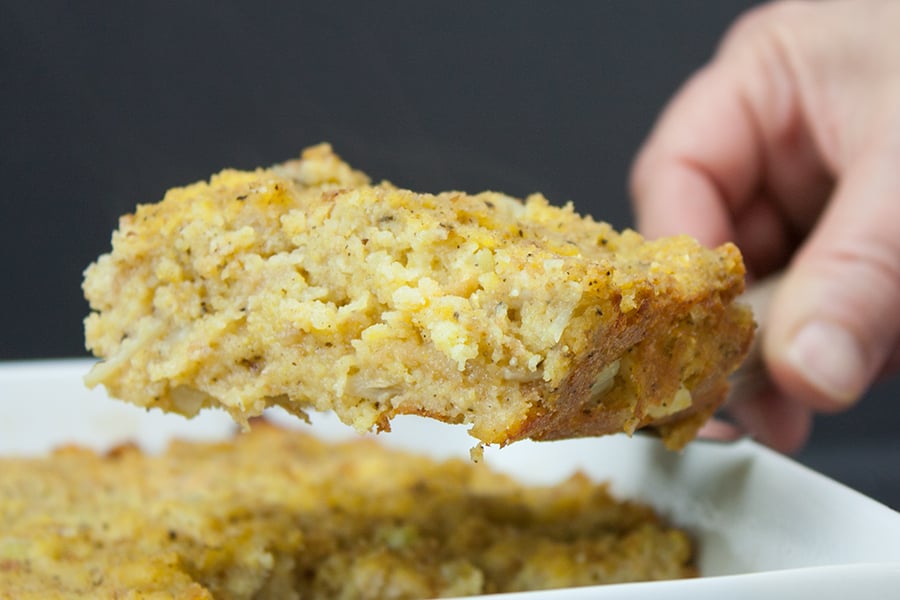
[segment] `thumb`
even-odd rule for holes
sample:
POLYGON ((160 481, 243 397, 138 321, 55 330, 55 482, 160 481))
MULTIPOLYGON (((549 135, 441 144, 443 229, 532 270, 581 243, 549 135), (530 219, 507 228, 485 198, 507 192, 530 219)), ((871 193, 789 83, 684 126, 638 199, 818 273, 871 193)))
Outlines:
POLYGON ((897 346, 900 329, 900 171, 897 164, 898 148, 881 148, 859 158, 843 175, 827 210, 793 262, 773 300, 763 344, 764 357, 776 384, 786 393, 811 407, 822 410, 839 410, 855 402, 872 383, 897 346))

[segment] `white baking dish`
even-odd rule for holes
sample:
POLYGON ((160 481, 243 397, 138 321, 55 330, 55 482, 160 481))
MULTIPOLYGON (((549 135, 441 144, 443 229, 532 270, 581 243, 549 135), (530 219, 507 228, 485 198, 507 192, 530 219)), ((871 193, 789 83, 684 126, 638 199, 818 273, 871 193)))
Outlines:
MULTIPOLYGON (((507 595, 509 599, 666 598, 788 598, 824 600, 843 598, 900 598, 900 514, 748 440, 730 444, 695 442, 680 454, 667 452, 656 440, 645 437, 611 437, 560 442, 520 442, 503 449, 487 448, 484 455, 488 464, 528 482, 550 484, 580 469, 598 480, 610 480, 617 495, 645 501, 696 536, 699 549, 699 567, 703 577, 694 580, 632 584, 507 595)), ((136 442, 149 451, 158 451, 174 436, 193 439, 221 439, 236 431, 231 419, 221 412, 206 411, 194 420, 139 409, 107 398, 103 390, 87 391, 80 380, 91 364, 88 360, 35 361, 0 364, 0 454, 38 454, 64 443, 74 443, 102 450, 123 442, 136 442)), ((474 441, 460 428, 412 417, 397 419, 392 432, 377 437, 383 443, 441 457, 456 455, 466 457, 474 441)), ((315 415, 312 431, 330 440, 357 435, 328 415, 315 415)), ((290 427, 310 427, 283 413, 273 412, 271 418, 290 427)))

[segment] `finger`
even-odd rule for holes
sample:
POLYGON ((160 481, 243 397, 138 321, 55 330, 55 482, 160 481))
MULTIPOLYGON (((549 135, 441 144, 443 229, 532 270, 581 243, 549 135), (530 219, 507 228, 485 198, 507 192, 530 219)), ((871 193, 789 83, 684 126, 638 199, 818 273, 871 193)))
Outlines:
MULTIPOLYGON (((638 228, 649 237, 688 232, 709 245, 737 239, 741 227, 755 227, 755 223, 741 224, 758 216, 757 211, 747 211, 747 205, 760 196, 766 196, 775 210, 770 213, 784 223, 775 230, 786 236, 779 245, 788 245, 795 236, 809 231, 828 196, 832 182, 812 135, 809 117, 798 90, 801 66, 792 57, 804 54, 797 48, 805 42, 793 35, 797 24, 807 25, 819 13, 803 4, 773 3, 745 14, 728 33, 714 61, 692 78, 664 112, 633 166, 630 183, 638 228)), ((747 263, 751 270, 757 270, 752 260, 747 263)), ((758 270, 769 271, 772 267, 767 264, 758 270)))
POLYGON ((760 195, 748 204, 735 219, 735 241, 742 253, 747 264, 752 266, 752 272, 748 273, 753 279, 767 276, 786 264, 795 247, 794 234, 787 224, 772 199, 764 195, 760 195))
POLYGON ((738 93, 730 80, 716 64, 694 75, 664 112, 652 135, 639 153, 632 170, 630 183, 638 228, 650 238, 687 232, 709 246, 715 246, 734 238, 730 205, 748 194, 758 174, 757 142, 754 131, 738 93))
POLYGON ((900 144, 874 146, 847 171, 819 225, 796 257, 773 301, 763 344, 764 355, 774 379, 787 393, 818 409, 835 410, 849 406, 868 388, 896 350, 900 323, 900 239, 896 227, 900 220, 900 173, 896 165, 900 144))
POLYGON ((788 398, 772 386, 765 386, 755 397, 729 405, 727 409, 737 425, 758 441, 779 451, 788 453, 798 451, 809 437, 812 425, 812 411, 807 407, 788 398))
POLYGON ((718 418, 714 418, 706 422, 700 429, 697 434, 697 438, 702 439, 721 441, 734 441, 744 436, 745 432, 739 427, 734 424, 730 423, 718 418))

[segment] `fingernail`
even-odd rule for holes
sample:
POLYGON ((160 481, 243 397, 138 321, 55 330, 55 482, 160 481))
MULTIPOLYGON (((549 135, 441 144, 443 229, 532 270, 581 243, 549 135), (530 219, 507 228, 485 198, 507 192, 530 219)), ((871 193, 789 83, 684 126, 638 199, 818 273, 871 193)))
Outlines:
POLYGON ((833 400, 845 404, 855 401, 865 388, 867 370, 862 350, 856 338, 845 329, 832 323, 824 321, 814 321, 803 327, 790 343, 786 357, 806 381, 833 400))

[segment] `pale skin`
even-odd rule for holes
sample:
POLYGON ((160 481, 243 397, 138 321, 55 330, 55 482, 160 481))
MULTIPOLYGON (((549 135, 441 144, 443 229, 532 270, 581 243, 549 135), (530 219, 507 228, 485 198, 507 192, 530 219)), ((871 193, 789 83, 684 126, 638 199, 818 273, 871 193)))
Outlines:
POLYGON ((781 2, 763 5, 740 18, 724 38, 713 59, 686 83, 666 108, 635 160, 630 183, 638 227, 649 238, 688 232, 710 247, 733 240, 744 254, 751 282, 783 268, 784 276, 773 297, 760 345, 772 384, 751 398, 728 407, 738 424, 761 441, 785 452, 797 449, 807 440, 814 411, 834 412, 854 405, 879 376, 900 370, 900 0, 833 0, 781 2))

